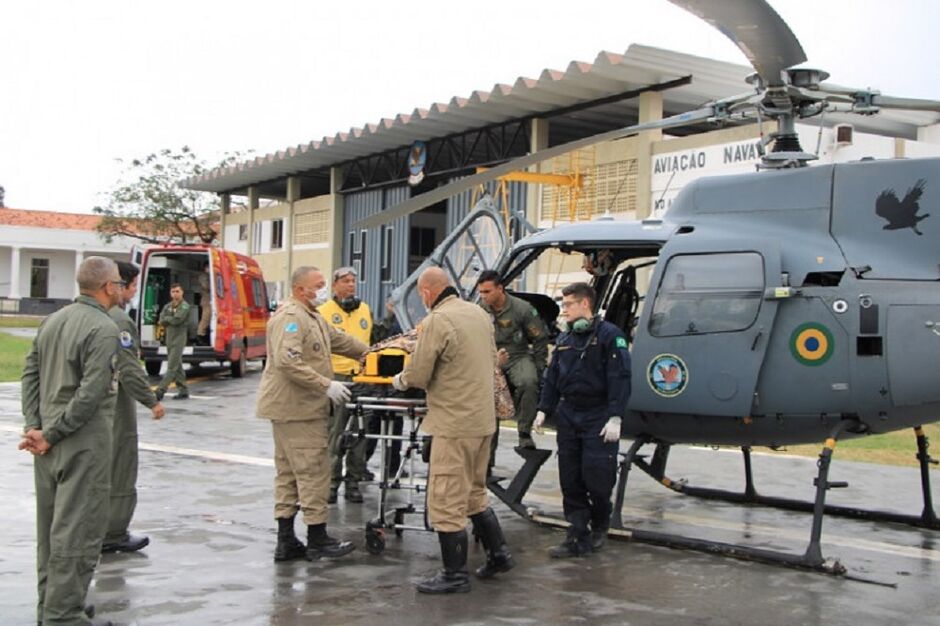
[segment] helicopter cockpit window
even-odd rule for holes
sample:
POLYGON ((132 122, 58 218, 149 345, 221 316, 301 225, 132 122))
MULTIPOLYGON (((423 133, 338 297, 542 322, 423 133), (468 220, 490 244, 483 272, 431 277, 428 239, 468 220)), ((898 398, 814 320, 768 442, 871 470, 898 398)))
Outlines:
POLYGON ((750 252, 695 255, 677 255, 669 260, 657 292, 649 325, 649 334, 659 337, 744 330, 753 324, 758 314, 764 286, 764 274, 762 256, 750 252))

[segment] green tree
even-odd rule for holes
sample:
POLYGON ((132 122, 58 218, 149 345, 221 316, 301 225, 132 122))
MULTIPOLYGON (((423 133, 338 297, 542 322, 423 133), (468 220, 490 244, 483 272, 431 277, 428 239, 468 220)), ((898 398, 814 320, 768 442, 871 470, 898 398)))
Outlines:
MULTIPOLYGON (((114 188, 108 192, 106 205, 94 207, 93 212, 103 217, 96 230, 108 243, 116 236, 125 236, 151 243, 175 242, 180 243, 200 242, 213 244, 218 238, 220 200, 216 194, 186 189, 179 185, 182 180, 204 174, 212 169, 185 146, 178 151, 164 149, 141 158, 131 160, 114 188)), ((230 166, 241 158, 239 154, 227 155, 216 167, 230 166)))

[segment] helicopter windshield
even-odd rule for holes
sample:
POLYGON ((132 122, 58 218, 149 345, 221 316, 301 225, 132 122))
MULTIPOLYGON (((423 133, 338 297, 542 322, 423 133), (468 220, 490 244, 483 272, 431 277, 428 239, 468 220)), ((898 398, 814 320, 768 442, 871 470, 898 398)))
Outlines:
POLYGON ((670 259, 657 292, 649 325, 650 335, 658 337, 707 333, 740 331, 752 326, 759 312, 764 284, 763 258, 756 252, 737 253, 678 255, 670 259))

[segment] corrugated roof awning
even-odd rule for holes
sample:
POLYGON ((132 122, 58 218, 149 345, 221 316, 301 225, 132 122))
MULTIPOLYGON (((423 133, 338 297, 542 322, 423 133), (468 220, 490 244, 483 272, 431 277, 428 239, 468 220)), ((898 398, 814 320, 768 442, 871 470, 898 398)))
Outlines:
MULTIPOLYGON (((545 69, 537 79, 520 77, 512 85, 496 84, 491 91, 475 91, 466 98, 454 96, 448 103, 437 103, 370 124, 289 148, 183 181, 183 187, 212 192, 229 192, 267 181, 327 168, 355 159, 409 145, 416 140, 427 140, 524 117, 529 117, 692 75, 692 82, 663 91, 664 111, 671 114, 692 110, 704 103, 748 91, 745 78, 754 71, 749 67, 641 45, 633 44, 623 55, 604 51, 591 63, 572 61, 564 71, 545 69)), ((826 115, 826 125, 850 121, 861 131, 916 139, 917 128, 935 123, 940 119, 936 113, 888 111, 875 116, 826 115)), ((635 105, 618 103, 592 109, 565 123, 580 127, 580 136, 590 135, 592 125, 602 128, 623 117, 624 106, 635 110, 635 105)))

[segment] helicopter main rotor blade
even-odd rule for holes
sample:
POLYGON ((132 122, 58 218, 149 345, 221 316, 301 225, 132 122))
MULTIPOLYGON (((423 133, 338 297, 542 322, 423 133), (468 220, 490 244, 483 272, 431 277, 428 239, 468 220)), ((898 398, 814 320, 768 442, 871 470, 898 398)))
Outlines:
POLYGON ((728 37, 744 54, 768 88, 785 84, 783 70, 808 60, 795 35, 775 10, 764 0, 669 0, 674 4, 706 21, 728 37))
POLYGON ((507 174, 564 154, 599 143, 623 138, 643 131, 669 128, 707 120, 716 115, 716 106, 707 106, 700 109, 676 115, 664 119, 626 127, 577 140, 532 153, 504 163, 480 173, 474 174, 411 198, 382 212, 368 217, 355 224, 355 228, 371 228, 383 225, 437 203, 479 185, 489 182, 507 174))
POLYGON ((872 104, 877 107, 884 108, 921 111, 927 111, 940 113, 940 101, 923 99, 903 98, 874 94, 871 98, 872 104))

